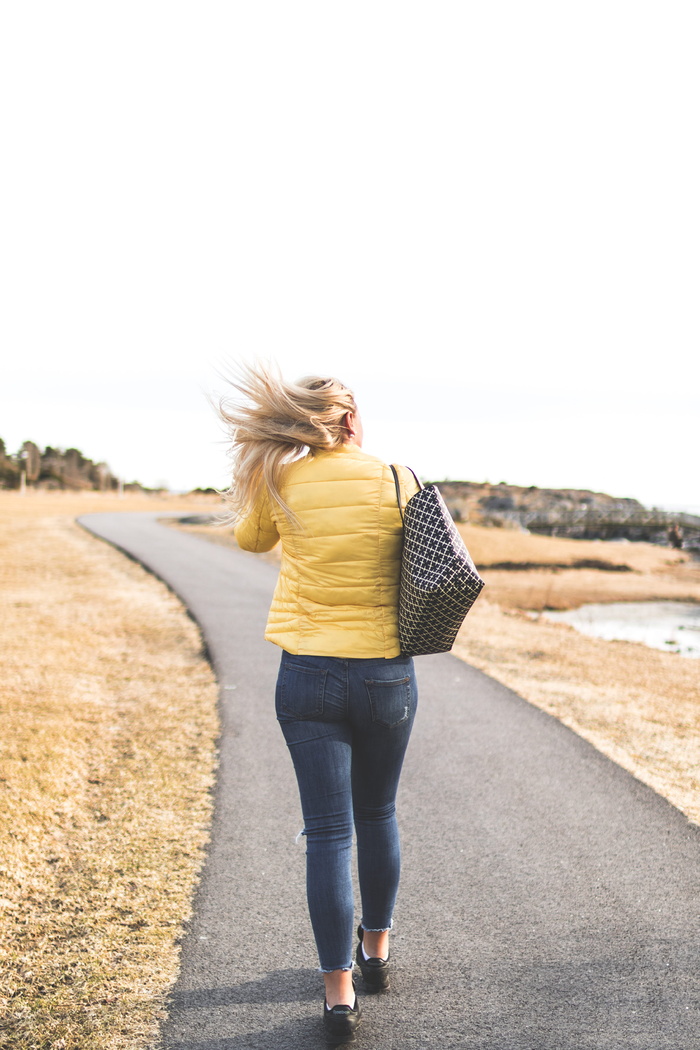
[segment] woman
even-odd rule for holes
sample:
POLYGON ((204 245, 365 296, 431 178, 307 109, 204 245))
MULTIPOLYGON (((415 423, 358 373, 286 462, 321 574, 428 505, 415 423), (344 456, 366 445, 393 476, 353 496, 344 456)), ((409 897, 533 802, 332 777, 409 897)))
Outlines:
MULTIPOLYGON (((282 563, 264 637, 283 648, 276 693, 276 711, 298 778, 307 847, 307 899, 325 985, 324 1023, 329 1044, 352 1042, 361 1015, 352 980, 354 911, 351 871, 352 836, 355 829, 362 912, 356 956, 368 992, 389 988, 389 932, 399 879, 400 856, 395 804, 399 777, 416 710, 417 694, 412 658, 401 656, 398 635, 398 594, 403 527, 391 468, 362 451, 363 426, 352 392, 334 378, 309 377, 290 384, 265 366, 244 366, 234 386, 245 400, 222 404, 221 412, 232 433, 233 483, 228 495, 237 516, 235 535, 241 548, 263 552, 282 542, 282 563)), ((417 489, 409 470, 398 468, 404 504, 417 489)))

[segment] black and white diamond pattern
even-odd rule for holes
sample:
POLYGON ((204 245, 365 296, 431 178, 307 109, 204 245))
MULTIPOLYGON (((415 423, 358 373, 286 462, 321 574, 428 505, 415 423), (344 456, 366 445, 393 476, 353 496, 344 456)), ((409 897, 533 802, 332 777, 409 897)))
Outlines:
MULTIPOLYGON (((451 649, 460 626, 484 585, 438 489, 431 485, 420 489, 408 502, 403 513, 404 527, 399 606, 399 635, 402 655, 418 655, 446 652, 451 649)), ((400 503, 400 492, 396 471, 392 465, 398 493, 400 503)))

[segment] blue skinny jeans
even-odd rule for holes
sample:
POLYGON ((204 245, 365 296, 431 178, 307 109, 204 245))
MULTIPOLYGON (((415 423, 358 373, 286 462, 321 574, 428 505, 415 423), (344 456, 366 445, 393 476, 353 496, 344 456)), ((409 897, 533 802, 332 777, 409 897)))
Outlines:
POLYGON ((400 874, 400 849, 395 803, 400 774, 416 711, 417 692, 413 661, 409 656, 390 659, 350 659, 315 656, 293 656, 283 650, 276 691, 276 714, 292 757, 299 788, 306 840, 308 906, 322 972, 352 968, 354 909, 352 875, 352 836, 355 828, 363 929, 374 931, 390 929, 400 874))

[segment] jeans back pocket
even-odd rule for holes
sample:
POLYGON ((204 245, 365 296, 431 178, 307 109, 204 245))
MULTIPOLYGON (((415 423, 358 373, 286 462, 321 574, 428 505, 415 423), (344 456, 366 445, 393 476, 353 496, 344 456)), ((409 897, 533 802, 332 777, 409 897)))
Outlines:
POLYGON ((409 676, 393 681, 379 680, 364 680, 369 697, 373 722, 390 729, 397 727, 409 719, 411 710, 411 680, 409 676))
POLYGON ((299 719, 319 719, 322 715, 327 671, 323 669, 312 669, 295 665, 290 660, 283 669, 278 682, 277 695, 277 713, 299 719))

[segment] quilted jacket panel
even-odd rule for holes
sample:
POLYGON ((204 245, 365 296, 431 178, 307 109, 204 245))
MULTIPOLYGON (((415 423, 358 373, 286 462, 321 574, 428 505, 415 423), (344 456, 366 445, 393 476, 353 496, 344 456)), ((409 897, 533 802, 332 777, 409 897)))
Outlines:
MULTIPOLYGON (((265 637, 292 654, 364 658, 393 657, 400 655, 397 608, 402 536, 402 526, 392 471, 380 460, 349 444, 333 452, 311 454, 287 466, 281 493, 302 526, 292 524, 264 492, 250 515, 235 526, 235 536, 241 548, 257 552, 271 550, 281 538, 283 559, 269 614, 265 637)), ((418 489, 409 469, 399 468, 403 504, 418 489)))

